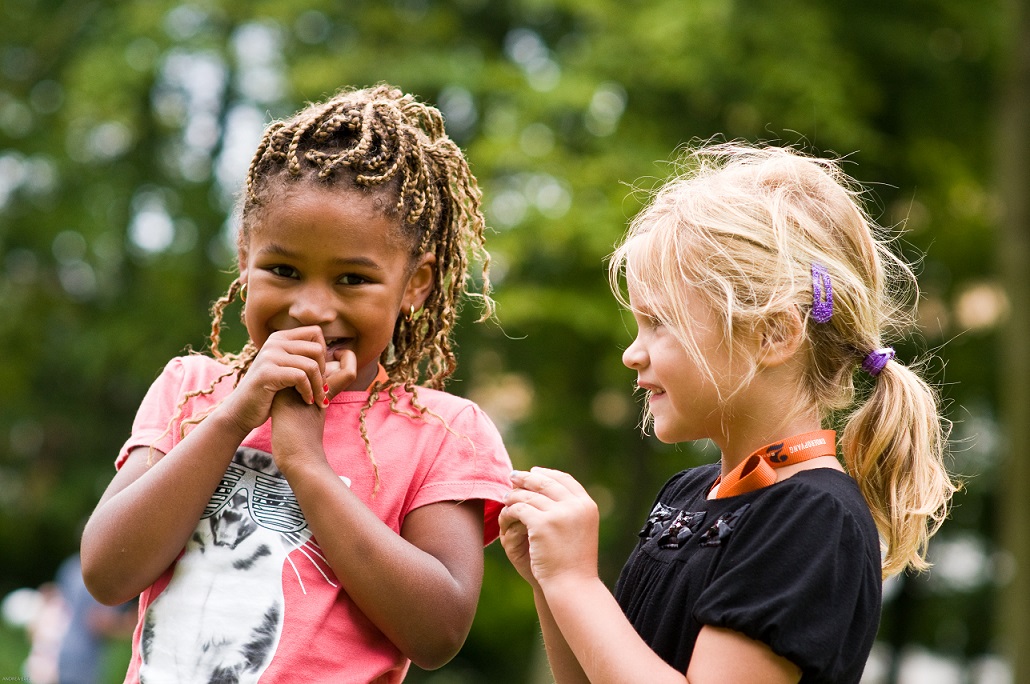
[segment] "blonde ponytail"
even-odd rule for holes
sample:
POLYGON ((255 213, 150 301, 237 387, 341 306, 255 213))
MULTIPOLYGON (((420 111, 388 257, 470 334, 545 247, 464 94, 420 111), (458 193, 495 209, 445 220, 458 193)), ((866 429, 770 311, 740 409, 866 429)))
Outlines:
POLYGON ((843 458, 848 469, 857 482, 869 506, 881 536, 884 553, 882 571, 885 578, 909 568, 919 571, 928 570, 929 564, 925 559, 928 540, 939 528, 947 516, 952 495, 958 489, 951 480, 944 463, 950 424, 942 418, 937 392, 913 370, 898 362, 888 362, 876 378, 869 397, 848 416, 841 438, 843 458))

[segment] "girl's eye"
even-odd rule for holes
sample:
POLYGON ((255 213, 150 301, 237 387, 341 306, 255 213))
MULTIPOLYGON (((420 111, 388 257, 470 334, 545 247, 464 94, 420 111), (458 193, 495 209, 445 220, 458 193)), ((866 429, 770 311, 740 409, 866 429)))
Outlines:
POLYGON ((293 267, 286 265, 276 265, 268 268, 268 270, 275 275, 286 278, 295 278, 297 275, 297 271, 293 267))
POLYGON ((641 327, 644 327, 648 329, 655 329, 661 327, 663 324, 661 320, 655 317, 650 315, 643 314, 640 316, 641 322, 641 327))
POLYGON ((341 277, 338 282, 344 285, 360 285, 368 282, 367 279, 359 275, 353 274, 348 274, 341 277))

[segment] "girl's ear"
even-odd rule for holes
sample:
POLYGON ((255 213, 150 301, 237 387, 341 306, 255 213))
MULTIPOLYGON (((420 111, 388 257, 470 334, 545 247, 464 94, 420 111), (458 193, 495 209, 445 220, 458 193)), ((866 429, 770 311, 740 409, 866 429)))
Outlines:
POLYGON ((409 278, 402 302, 401 315, 407 315, 412 308, 417 311, 421 308, 431 292, 435 282, 436 255, 431 253, 425 253, 419 257, 417 264, 409 278))
POLYGON ((782 365, 794 357, 804 341, 804 328, 800 313, 797 308, 793 307, 787 311, 772 316, 764 322, 760 335, 759 367, 772 367, 782 365))

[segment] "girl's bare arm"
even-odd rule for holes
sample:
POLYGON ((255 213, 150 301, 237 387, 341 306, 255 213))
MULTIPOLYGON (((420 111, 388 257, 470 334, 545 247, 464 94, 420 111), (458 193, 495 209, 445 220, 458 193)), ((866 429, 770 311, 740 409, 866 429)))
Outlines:
POLYGON ((556 623, 545 596, 532 572, 528 531, 526 527, 508 507, 501 510, 499 517, 500 541, 510 561, 519 573, 533 589, 534 600, 548 661, 555 681, 561 684, 588 683, 587 677, 556 623))
POLYGON ((231 420, 216 411, 198 426, 167 455, 143 447, 132 450, 124 464, 112 480, 85 527, 81 543, 82 573, 89 591, 102 603, 116 605, 135 597, 160 576, 176 558, 193 532, 207 503, 246 433, 235 427, 231 420))
POLYGON ((482 581, 483 506, 481 501, 434 503, 411 511, 404 521, 400 536, 387 526, 344 484, 323 459, 324 468, 315 463, 284 471, 312 531, 343 589, 368 618, 408 657, 423 669, 434 669, 448 662, 463 644, 473 619, 482 581))
POLYGON ((479 501, 433 503, 413 510, 405 518, 399 535, 381 521, 332 469, 326 459, 320 438, 324 413, 299 401, 297 397, 285 394, 276 398, 273 408, 273 455, 280 470, 286 476, 316 539, 344 590, 368 618, 411 660, 424 669, 434 669, 449 661, 463 644, 473 619, 481 586, 483 567, 483 503, 479 501))
POLYGON ((325 343, 317 326, 280 331, 270 336, 238 387, 166 454, 146 448, 135 449, 111 482, 85 528, 81 548, 83 576, 90 591, 100 601, 115 605, 137 596, 169 567, 184 547, 235 452, 248 433, 268 420, 274 398, 284 390, 310 408, 322 402, 325 343))

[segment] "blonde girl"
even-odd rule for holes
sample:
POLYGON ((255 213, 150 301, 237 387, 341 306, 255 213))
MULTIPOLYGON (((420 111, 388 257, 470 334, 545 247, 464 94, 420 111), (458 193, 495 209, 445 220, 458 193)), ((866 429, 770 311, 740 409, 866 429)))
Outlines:
POLYGON ((860 191, 835 162, 806 156, 790 148, 721 144, 693 148, 685 158, 685 172, 662 187, 635 221, 612 259, 610 274, 616 296, 632 310, 639 332, 622 357, 647 399, 646 422, 663 443, 709 439, 721 450, 720 462, 677 473, 661 490, 612 596, 597 577, 597 507, 578 482, 563 472, 540 468, 516 473, 501 518, 502 542, 510 559, 533 589, 549 658, 557 682, 858 683, 876 633, 881 605, 881 579, 906 569, 924 570, 927 541, 943 521, 954 488, 943 464, 946 435, 934 390, 886 344, 909 323, 907 300, 915 285, 911 269, 890 251, 860 203, 860 191))
POLYGON ((90 591, 101 601, 114 605, 140 594, 140 615, 126 682, 402 681, 410 663, 437 668, 457 653, 470 627, 482 582, 482 545, 497 536, 497 517, 511 465, 495 427, 476 405, 439 390, 456 365, 450 340, 472 257, 485 258, 479 189, 460 150, 445 134, 440 112, 386 85, 364 90, 347 90, 268 127, 253 159, 240 205, 239 276, 213 308, 212 354, 173 358, 148 392, 116 464, 116 474, 89 521, 82 540, 83 573, 90 591), (238 300, 250 340, 239 354, 219 350, 222 314, 238 300))

